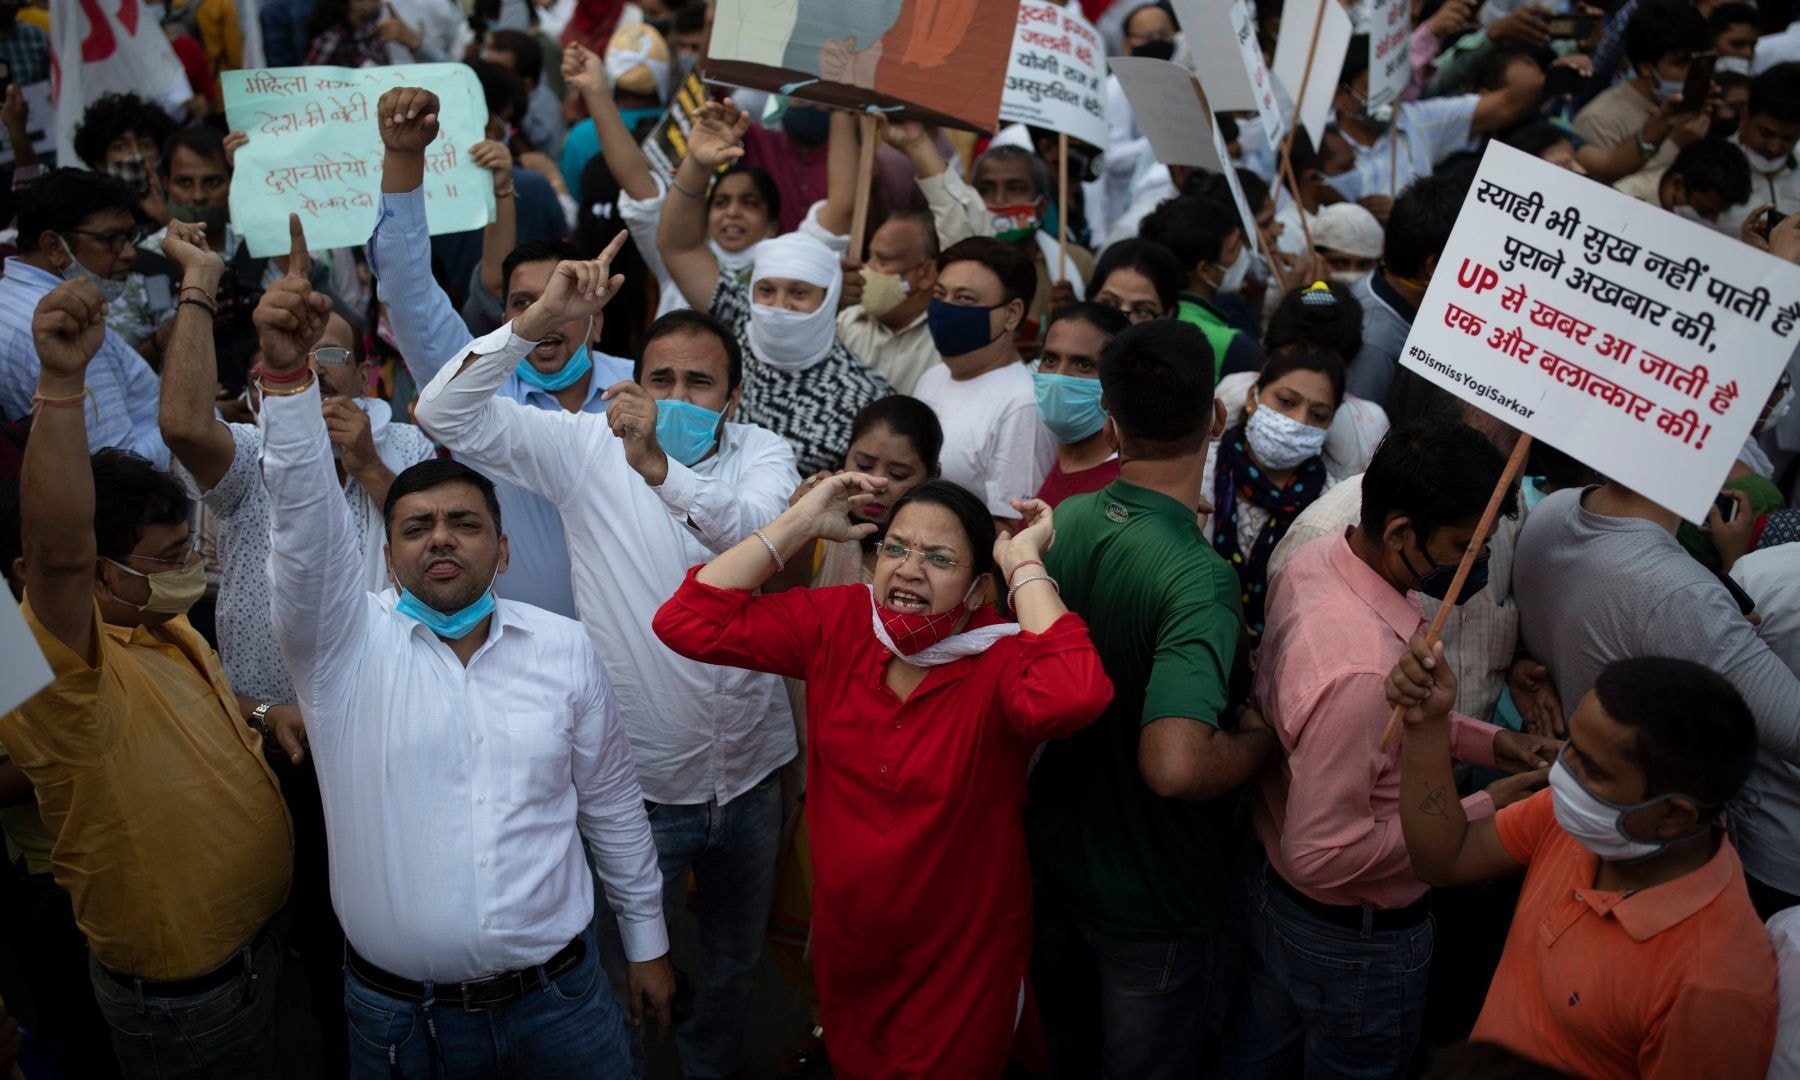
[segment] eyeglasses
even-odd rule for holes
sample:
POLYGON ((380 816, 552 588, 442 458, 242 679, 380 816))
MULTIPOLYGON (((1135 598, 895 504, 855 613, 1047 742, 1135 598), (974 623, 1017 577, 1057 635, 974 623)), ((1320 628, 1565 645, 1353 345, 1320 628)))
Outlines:
POLYGON ((190 530, 187 548, 181 557, 171 559, 129 553, 126 558, 139 560, 184 569, 191 565, 194 559, 200 552, 203 534, 198 530, 190 530))
POLYGON ((314 349, 308 356, 319 365, 334 366, 348 365, 352 362, 351 353, 347 348, 335 346, 322 346, 314 349))
POLYGON ((880 545, 878 549, 879 557, 897 561, 903 564, 910 555, 917 554, 924 566, 937 571, 947 571, 953 567, 972 568, 966 564, 959 563, 940 552, 913 549, 890 541, 880 545))
POLYGON ((109 247, 115 254, 124 252, 137 245, 147 233, 142 227, 134 227, 122 232, 118 231, 98 232, 76 229, 65 230, 70 234, 87 237, 109 247))
POLYGON ((1096 301, 1110 309, 1124 314, 1131 323, 1135 324, 1163 317, 1162 310, 1158 307, 1145 302, 1134 304, 1128 307, 1119 301, 1102 298, 1096 301))

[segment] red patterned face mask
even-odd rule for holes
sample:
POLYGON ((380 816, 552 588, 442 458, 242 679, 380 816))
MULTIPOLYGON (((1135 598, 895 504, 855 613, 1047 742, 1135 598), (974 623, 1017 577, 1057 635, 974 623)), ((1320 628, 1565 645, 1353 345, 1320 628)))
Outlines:
POLYGON ((893 612, 883 605, 877 604, 877 614, 891 644, 890 648, 901 657, 911 656, 941 642, 951 635, 968 610, 965 601, 946 611, 933 614, 921 614, 893 612))

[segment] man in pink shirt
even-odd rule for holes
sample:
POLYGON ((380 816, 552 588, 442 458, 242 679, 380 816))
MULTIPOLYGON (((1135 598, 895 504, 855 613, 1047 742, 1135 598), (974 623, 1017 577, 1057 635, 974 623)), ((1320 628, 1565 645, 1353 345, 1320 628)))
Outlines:
MULTIPOLYGON (((1343 537, 1322 539, 1296 552, 1272 583, 1256 682, 1257 700, 1285 750, 1280 767, 1265 774, 1254 802, 1254 826, 1265 857, 1248 879, 1246 930, 1250 952, 1238 1019, 1229 1026, 1221 1071, 1234 1077, 1282 1077, 1303 1050, 1307 1075, 1403 1076, 1420 1033, 1434 933, 1427 888, 1411 871, 1399 815, 1400 747, 1378 748, 1391 712, 1383 687, 1388 674, 1425 623, 1415 591, 1442 599, 1505 465, 1491 441, 1453 418, 1433 414, 1398 426, 1383 440, 1363 479, 1362 522, 1343 537)), ((1469 819, 1483 818, 1541 785, 1555 743, 1456 715, 1450 724, 1453 753, 1468 764, 1531 772, 1503 779, 1462 801, 1469 819)), ((1486 584, 1485 552, 1460 593, 1464 600, 1486 584)))

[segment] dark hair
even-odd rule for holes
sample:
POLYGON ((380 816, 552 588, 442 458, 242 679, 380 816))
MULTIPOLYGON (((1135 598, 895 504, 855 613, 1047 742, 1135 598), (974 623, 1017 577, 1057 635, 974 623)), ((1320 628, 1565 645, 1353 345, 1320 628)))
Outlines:
POLYGON ((390 531, 398 501, 405 496, 433 489, 451 483, 466 483, 480 491, 494 523, 496 534, 503 534, 501 511, 494 484, 483 474, 455 459, 434 457, 416 463, 399 473, 391 483, 383 505, 384 531, 390 531))
POLYGON ((777 221, 780 216, 782 202, 779 187, 771 175, 763 168, 740 161, 735 161, 715 177, 709 190, 706 205, 709 210, 721 183, 729 177, 740 175, 748 176, 767 207, 770 220, 777 221))
POLYGON ((850 439, 852 443, 876 427, 883 427, 908 441, 925 464, 928 472, 934 476, 939 472, 941 452, 944 437, 941 425, 933 409, 919 399, 906 395, 893 394, 872 401, 861 409, 854 418, 850 439))
POLYGON ((1341 406, 1345 390, 1346 364, 1339 356, 1329 350, 1301 345, 1296 345, 1269 354, 1263 365, 1254 384, 1258 390, 1264 389, 1286 375, 1296 371, 1308 371, 1320 373, 1326 377, 1332 388, 1335 406, 1341 406))
MULTIPOLYGON (((1215 113, 1215 121, 1219 129, 1223 141, 1228 144, 1238 141, 1240 137, 1240 127, 1235 118, 1229 114, 1221 113, 1215 113)), ((1240 176, 1247 175, 1247 170, 1239 169, 1240 176)))
POLYGON ((1520 41, 1503 41, 1494 44, 1478 63, 1474 72, 1472 90, 1485 92, 1503 89, 1507 85, 1509 72, 1515 61, 1522 60, 1528 61, 1541 70, 1547 68, 1549 61, 1555 60, 1555 54, 1547 49, 1539 49, 1520 41))
POLYGON ((904 508, 915 503, 934 505, 949 511, 958 521, 973 553, 973 577, 996 571, 992 551, 996 538, 994 519, 986 505, 968 490, 952 482, 940 479, 931 479, 906 494, 892 507, 887 516, 890 527, 904 508))
POLYGON ((982 162, 992 160, 997 162, 1022 160, 1027 163, 1039 198, 1053 193, 1047 166, 1041 157, 1031 150, 1010 144, 991 147, 976 160, 970 174, 971 183, 982 162))
POLYGON ((1195 326, 1176 319, 1157 319, 1134 325, 1112 338, 1100 359, 1100 378, 1106 411, 1115 418, 1122 439, 1132 447, 1133 456, 1152 458, 1176 457, 1204 447, 1212 431, 1215 356, 1204 334, 1195 326))
POLYGON ((1498 142, 1535 157, 1540 157, 1559 142, 1572 143, 1569 133, 1545 120, 1536 120, 1517 126, 1497 136, 1498 142))
POLYGON ((1227 238, 1234 232, 1243 230, 1235 208, 1204 196, 1184 195, 1164 202, 1142 220, 1139 236, 1153 236, 1174 255, 1185 277, 1193 274, 1200 263, 1216 263, 1227 238))
MULTIPOLYGON (((596 343, 602 352, 616 356, 631 356, 654 314, 650 296, 656 278, 649 273, 637 240, 629 234, 612 263, 612 271, 625 279, 608 305, 605 319, 600 323, 596 343)), ((623 222, 617 204, 622 191, 602 155, 595 155, 582 169, 579 182, 577 226, 572 241, 576 249, 590 257, 602 250, 621 229, 623 222)))
POLYGON ((1642 657, 1614 661, 1601 670, 1592 689, 1610 718, 1637 733, 1633 757, 1644 773, 1645 799, 1676 793, 1686 795, 1709 807, 1723 806, 1739 792, 1753 765, 1757 747, 1755 717, 1732 683, 1711 668, 1689 660, 1666 657, 1642 657))
POLYGON ((18 249, 26 254, 38 251, 40 234, 49 231, 61 234, 77 227, 93 215, 111 210, 122 211, 136 218, 138 200, 122 183, 105 174, 66 166, 44 174, 17 196, 18 249))
POLYGON ((1597 472, 1573 457, 1540 440, 1533 442, 1528 452, 1526 470, 1529 475, 1543 478, 1548 485, 1560 489, 1575 487, 1584 487, 1601 482, 1604 478, 1597 472))
POLYGON ((1759 114, 1768 116, 1785 123, 1800 122, 1800 62, 1790 61, 1776 65, 1751 79, 1746 115, 1759 114))
POLYGON ((306 27, 306 33, 309 38, 315 38, 328 29, 340 25, 348 25, 349 21, 348 0, 314 0, 306 27))
POLYGON ((1362 306, 1348 287, 1335 281, 1325 281, 1324 285, 1331 302, 1324 302, 1318 292, 1310 287, 1295 287, 1283 296, 1272 314, 1264 338, 1264 347, 1269 353, 1288 346, 1305 346, 1333 351, 1345 365, 1351 363, 1361 350, 1364 320, 1362 306))
POLYGON ((542 81, 543 54, 536 42, 523 31, 512 29, 497 29, 488 34, 487 45, 492 50, 508 53, 513 57, 512 71, 522 80, 534 85, 542 81))
MULTIPOLYGON (((1505 460, 1493 443, 1470 426, 1441 412, 1431 411, 1398 424, 1382 439, 1363 477, 1360 525, 1367 536, 1379 539, 1391 514, 1403 514, 1411 520, 1418 546, 1423 550, 1437 529, 1478 519, 1504 471, 1505 460)), ((1515 512, 1517 485, 1510 485, 1502 509, 1509 517, 1515 512)))
POLYGON ((920 233, 924 259, 928 261, 934 261, 942 254, 934 216, 929 209, 900 208, 889 211, 884 224, 897 221, 904 221, 913 223, 920 233))
POLYGON ((990 237, 979 236, 963 239, 940 253, 937 263, 940 274, 953 264, 960 262, 975 262, 984 265, 998 277, 1003 288, 1003 304, 1019 299, 1029 309, 1035 297, 1037 273, 1033 260, 1014 246, 990 237))
POLYGON ((696 0, 673 9, 669 17, 669 28, 671 34, 699 32, 705 30, 708 4, 705 0, 696 0))
POLYGON ((486 105, 490 116, 507 111, 515 123, 523 117, 528 105, 528 96, 522 80, 518 74, 498 64, 477 59, 464 62, 474 71, 481 86, 486 105))
POLYGON ((681 335, 710 335, 717 338, 724 350, 728 363, 728 391, 736 389, 741 384, 743 367, 742 353, 737 339, 724 324, 706 312, 685 308, 669 312, 655 320, 644 334, 633 365, 633 379, 641 381, 645 357, 651 344, 660 338, 681 335))
POLYGON ((1684 0, 1654 0, 1640 4, 1625 27, 1624 44, 1627 65, 1634 70, 1641 64, 1656 64, 1668 55, 1693 51, 1707 47, 1711 40, 1705 18, 1684 0))
POLYGON ((502 283, 499 301, 504 310, 512 276, 517 267, 530 263, 549 261, 554 262, 581 260, 581 254, 568 242, 560 240, 532 240, 518 245, 504 259, 502 265, 502 283))
POLYGON ((1740 148, 1723 137, 1711 136, 1694 141, 1681 150, 1666 171, 1665 177, 1680 176, 1689 192, 1710 192, 1716 194, 1729 206, 1736 206, 1748 200, 1751 194, 1752 178, 1747 159, 1740 148))
POLYGON ((1051 312, 1045 327, 1046 337, 1050 327, 1064 321, 1085 322, 1104 334, 1109 340, 1121 333, 1131 325, 1129 319, 1122 313, 1106 305, 1090 301, 1084 301, 1070 304, 1051 312))
POLYGON ((1186 280, 1187 274, 1168 249, 1155 241, 1138 238, 1128 238, 1108 246, 1102 253, 1086 287, 1086 296, 1097 296, 1113 272, 1122 269, 1131 270, 1143 276, 1150 282, 1165 313, 1174 313, 1179 306, 1179 293, 1186 280))
POLYGON ((94 531, 97 554, 104 558, 124 559, 141 539, 145 527, 181 523, 189 520, 189 502, 185 490, 173 476, 142 456, 117 448, 104 448, 91 455, 94 490, 94 531))
POLYGON ((1746 24, 1755 27, 1759 26, 1759 17, 1758 8, 1752 4, 1732 0, 1714 8, 1710 15, 1706 16, 1708 28, 1710 34, 1709 41, 1713 40, 1733 26, 1746 24))
POLYGON ((102 169, 106 152, 113 139, 129 131, 146 137, 159 146, 177 127, 162 109, 136 94, 115 92, 103 95, 87 107, 73 131, 73 147, 77 157, 94 169, 102 169))
POLYGON ((184 149, 205 160, 218 162, 230 169, 225 149, 223 135, 214 128, 201 126, 178 128, 162 142, 158 170, 163 177, 169 177, 172 159, 177 149, 184 149))
POLYGON ((15 594, 23 588, 23 582, 14 580, 14 564, 23 553, 22 536, 22 521, 20 503, 20 480, 17 474, 0 477, 0 577, 15 586, 15 594))
POLYGON ((1339 84, 1342 88, 1349 89, 1358 76, 1369 70, 1370 37, 1366 34, 1357 34, 1352 36, 1340 71, 1339 84))
POLYGON ((1383 263, 1386 269, 1400 277, 1419 278, 1428 260, 1441 254, 1448 241, 1472 182, 1472 173, 1452 172, 1420 178, 1404 190, 1393 205, 1385 232, 1383 263))
POLYGON ((1254 213, 1260 213, 1263 204, 1271 199, 1271 189, 1269 183, 1259 176, 1244 167, 1235 169, 1239 185, 1245 195, 1246 203, 1254 213))

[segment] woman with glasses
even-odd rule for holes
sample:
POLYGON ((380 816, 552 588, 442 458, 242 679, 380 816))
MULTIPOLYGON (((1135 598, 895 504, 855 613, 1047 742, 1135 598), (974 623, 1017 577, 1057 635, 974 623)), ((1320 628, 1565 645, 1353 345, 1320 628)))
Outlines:
POLYGON ((1122 313, 1133 325, 1157 318, 1174 317, 1179 307, 1179 294, 1183 280, 1182 270, 1174 255, 1164 246, 1153 241, 1134 238, 1120 241, 1107 247, 1100 257, 1086 291, 1093 301, 1122 313))
POLYGON ((807 819, 815 860, 812 951, 826 1046, 835 1072, 843 1076, 996 1076, 1002 1073, 1023 1007, 1031 941, 1030 871, 1021 816, 1028 765, 1039 743, 1071 734, 1096 719, 1113 693, 1083 622, 1063 606, 1040 558, 1054 538, 1050 508, 1038 500, 1015 501, 1022 531, 997 537, 987 506, 968 492, 943 480, 925 483, 897 502, 876 556, 874 583, 754 594, 776 572, 815 543, 861 540, 878 526, 852 518, 852 509, 886 494, 888 480, 857 472, 827 477, 772 523, 692 573, 652 623, 662 642, 688 658, 805 679, 807 690, 807 819), (977 600, 997 584, 1006 589, 1016 624, 977 600))

